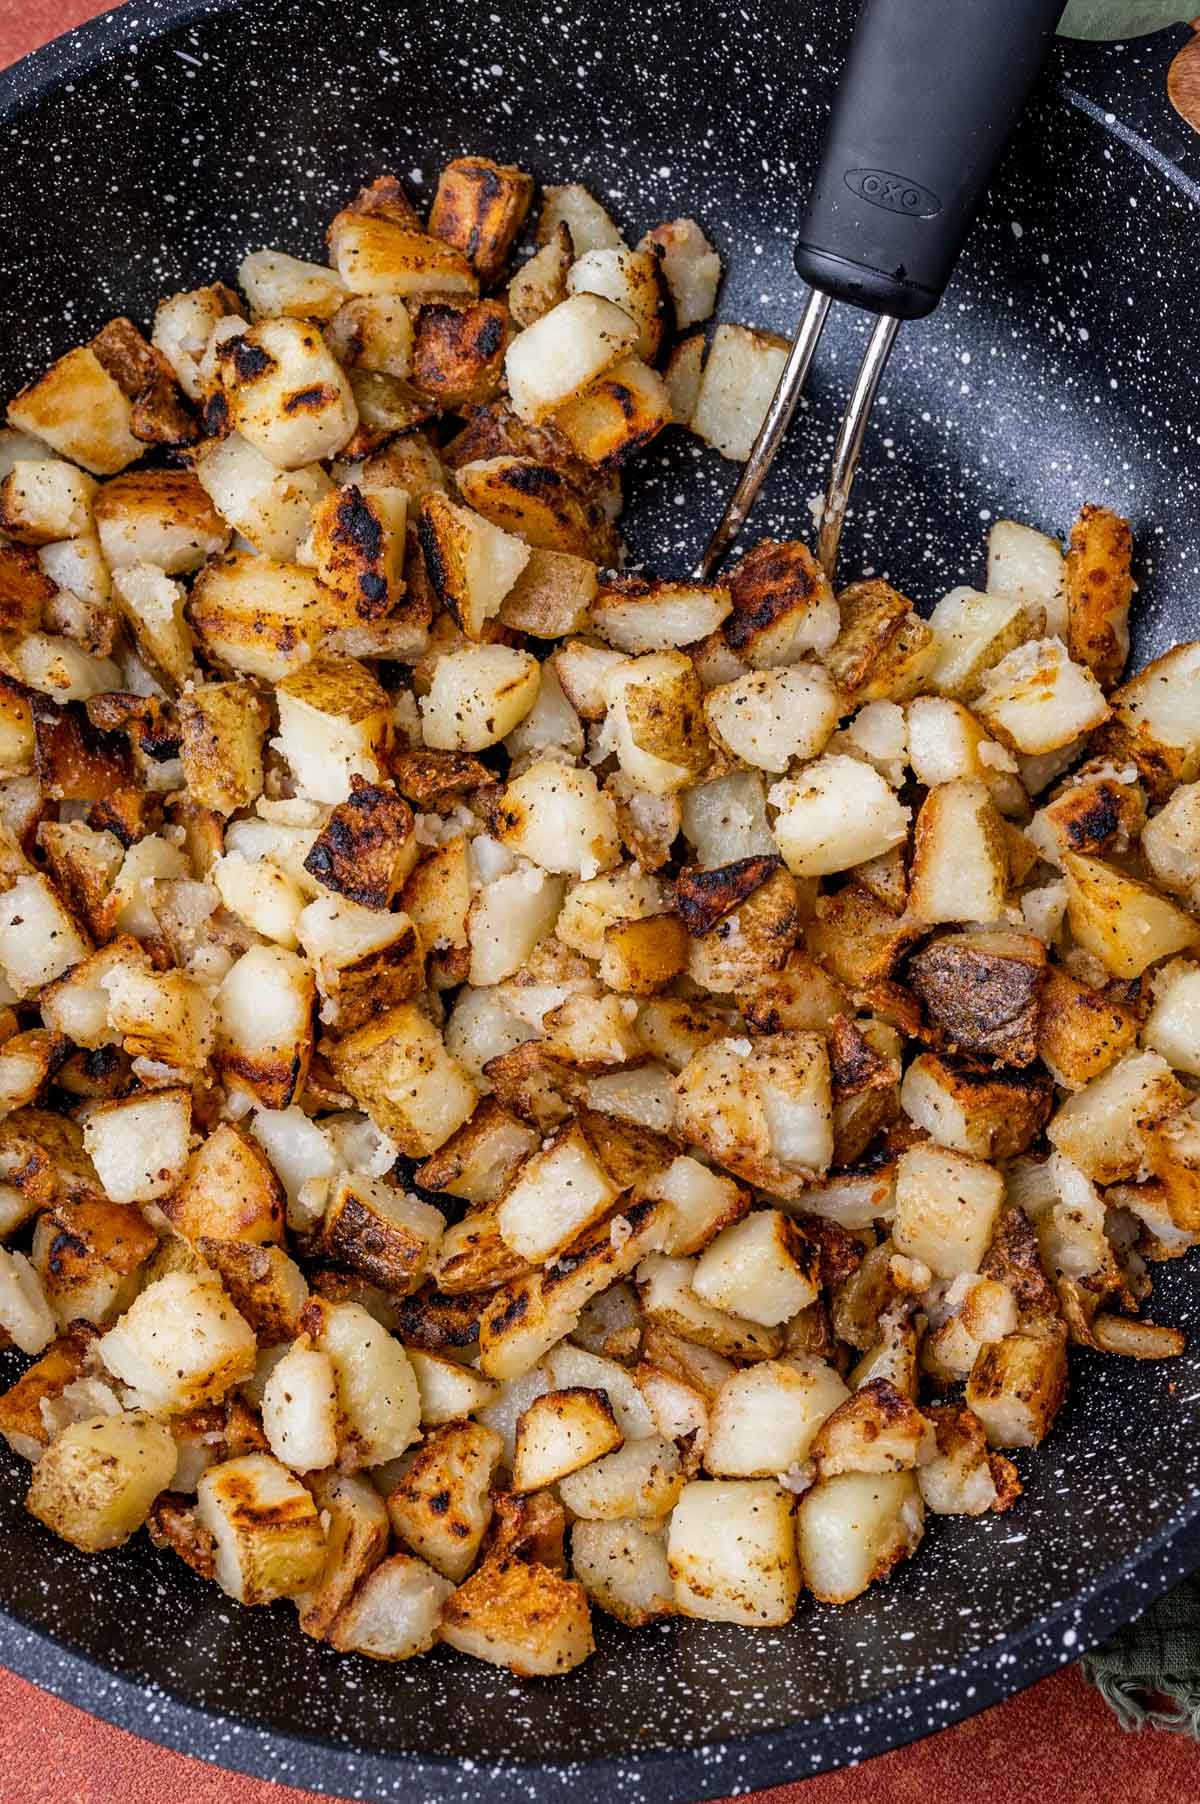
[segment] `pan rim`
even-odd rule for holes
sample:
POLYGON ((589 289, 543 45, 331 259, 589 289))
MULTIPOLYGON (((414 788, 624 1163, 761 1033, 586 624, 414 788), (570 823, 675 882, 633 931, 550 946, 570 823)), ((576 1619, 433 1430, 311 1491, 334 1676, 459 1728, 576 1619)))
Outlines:
MULTIPOLYGON (((509 1759, 477 1772, 490 1804, 527 1804, 531 1796, 580 1796, 653 1797, 656 1804, 681 1804, 807 1777, 846 1764, 846 1729, 857 1739, 856 1760, 876 1757, 954 1724, 1005 1700, 1090 1650, 1200 1565, 1200 1487, 1184 1507, 1149 1540, 1097 1576, 1083 1594, 1065 1598, 1045 1615, 939 1673, 830 1714, 720 1742, 602 1755, 578 1761, 509 1759)), ((72 1647, 6 1604, 0 1604, 0 1663, 51 1693, 138 1736, 220 1767, 329 1794, 399 1800, 418 1779, 430 1804, 469 1799, 460 1756, 401 1750, 363 1750, 192 1701, 181 1691, 136 1679, 80 1648, 72 1647)), ((11 126, 43 96, 125 48, 167 36, 192 21, 225 13, 253 0, 128 0, 41 46, 0 73, 0 126, 11 126)))

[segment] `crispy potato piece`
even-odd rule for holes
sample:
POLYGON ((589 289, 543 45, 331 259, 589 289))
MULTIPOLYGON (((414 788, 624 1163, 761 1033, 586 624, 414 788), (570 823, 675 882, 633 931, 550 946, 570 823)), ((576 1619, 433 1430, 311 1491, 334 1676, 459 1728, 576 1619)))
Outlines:
POLYGON ((945 935, 925 946, 909 963, 909 981, 935 1025, 945 1034, 948 1048, 1006 1064, 1026 1067, 1039 1056, 1040 997, 1049 972, 1044 945, 1032 935, 1001 930, 993 932, 945 935))
POLYGON ((1058 1083, 1070 1090, 1081 1089, 1108 1069, 1138 1039, 1139 1027, 1138 1014, 1104 993, 1080 981, 1056 965, 1048 969, 1040 996, 1037 1021, 1037 1053, 1058 1083))
POLYGON ((1120 678, 1129 654, 1128 614, 1134 585, 1131 572, 1132 536, 1129 522, 1105 507, 1086 505, 1072 531, 1066 562, 1068 641, 1072 658, 1088 666, 1105 689, 1111 688, 1120 678))
POLYGON ((520 1676, 550 1676, 576 1667, 595 1650, 585 1589, 542 1565, 508 1556, 492 1557, 446 1602, 442 1619, 441 1640, 489 1664, 505 1666, 520 1676))
POLYGON ((500 388, 505 354, 511 333, 508 310, 497 300, 477 300, 461 308, 445 303, 422 304, 417 321, 412 372, 415 385, 448 411, 457 411, 491 400, 500 388))
POLYGON ((373 785, 354 773, 349 798, 335 806, 305 858, 304 867, 324 888, 356 905, 377 911, 388 910, 417 860, 418 847, 414 835, 414 815, 408 803, 389 786, 373 785))
POLYGON ((501 272, 532 203, 534 188, 533 177, 513 165, 502 165, 481 157, 460 157, 450 162, 441 172, 429 220, 429 231, 434 237, 454 246, 468 258, 484 286, 490 286, 501 272))

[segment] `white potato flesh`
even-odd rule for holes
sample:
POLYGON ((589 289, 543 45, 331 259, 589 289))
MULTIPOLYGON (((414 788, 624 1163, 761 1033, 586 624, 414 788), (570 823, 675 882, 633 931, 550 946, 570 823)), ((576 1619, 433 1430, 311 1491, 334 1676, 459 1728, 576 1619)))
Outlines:
POLYGON ((238 286, 249 302, 254 318, 280 316, 324 320, 330 319, 347 299, 347 289, 336 273, 327 266, 306 262, 283 252, 262 250, 246 254, 238 268, 238 286))
POLYGON ((843 705, 833 680, 821 666, 804 664, 753 672, 710 691, 705 707, 706 719, 730 751, 750 765, 775 773, 783 773, 793 761, 814 759, 823 751, 839 720, 843 705))
POLYGON ((264 1390, 261 1407, 263 1429, 273 1455, 291 1469, 300 1473, 331 1468, 337 1458, 338 1398, 333 1365, 329 1355, 295 1343, 271 1371, 264 1390))
POLYGON ((755 1627, 780 1625, 790 1620, 800 1596, 800 1575, 793 1524, 793 1497, 777 1485, 765 1480, 697 1481, 687 1484, 676 1504, 668 1531, 668 1562, 680 1612, 706 1620, 732 1622, 755 1627))
POLYGON ((116 1324, 101 1339, 97 1347, 105 1368, 133 1392, 137 1405, 153 1412, 181 1412, 221 1398, 230 1386, 249 1377, 255 1368, 256 1336, 214 1278, 176 1270, 148 1285, 116 1324))
POLYGON ((1013 649, 987 671, 974 704, 976 712, 1001 739, 1025 755, 1040 755, 1062 748, 1102 723, 1111 711, 1097 681, 1087 666, 1073 662, 1061 640, 1051 638, 1030 642, 1013 649))
POLYGON ((39 873, 18 877, 0 897, 0 973, 18 997, 25 997, 49 983, 86 957, 88 948, 50 881, 39 873))
POLYGON ((357 1303, 326 1305, 317 1344, 332 1359, 345 1428, 344 1469, 351 1464, 368 1468, 397 1457, 420 1435, 420 1394, 414 1372, 403 1347, 357 1303))
POLYGON ((849 1473, 822 1480, 802 1497, 797 1514, 797 1540, 804 1582, 820 1602, 848 1603, 915 1550, 923 1533, 924 1509, 916 1477, 912 1470, 882 1475, 849 1473))
POLYGON ((821 876, 844 870, 882 855, 907 838, 910 810, 899 803, 885 779, 870 765, 845 755, 831 754, 818 760, 795 777, 783 780, 772 789, 767 799, 779 810, 773 828, 775 841, 789 869, 797 876, 821 876))
POLYGON ((187 1090, 174 1088, 99 1105, 84 1122, 83 1143, 109 1199, 118 1203, 148 1202, 170 1193, 180 1182, 188 1157, 191 1122, 191 1095, 187 1090))
POLYGON ((674 1590, 667 1562, 665 1538, 655 1527, 630 1519, 611 1521, 579 1519, 571 1529, 571 1561, 574 1574, 583 1585, 590 1599, 616 1618, 634 1627, 674 1614, 674 1590))
POLYGON ((791 1318, 815 1300, 818 1292, 806 1264, 799 1262, 788 1243, 791 1231, 788 1218, 779 1211, 759 1210, 721 1231, 700 1257, 692 1281, 692 1288, 706 1303, 771 1327, 791 1318))
POLYGON ((503 843, 549 872, 590 877, 615 864, 620 850, 615 808, 611 798, 602 792, 592 770, 569 767, 551 758, 539 759, 506 786, 498 806, 502 824, 499 835, 503 843))
POLYGON ((1065 638, 1067 623, 1065 561, 1060 543, 1035 529, 1012 520, 999 520, 990 529, 988 541, 987 589, 989 593, 1013 596, 1024 603, 1042 607, 1045 611, 1047 633, 1065 638))
POLYGON ((749 455, 779 381, 788 350, 786 340, 739 325, 722 323, 715 329, 689 428, 731 461, 744 462, 749 455))
POLYGON ((1144 1044, 1162 1056, 1174 1070, 1192 1077, 1200 1077, 1200 966, 1178 958, 1172 961, 1155 974, 1153 985, 1154 1002, 1142 1031, 1144 1044))
POLYGON ((436 1638, 444 1605, 455 1587, 423 1561, 400 1551, 384 1561, 368 1575, 332 1623, 328 1636, 330 1644, 341 1652, 357 1652, 376 1660, 401 1661, 429 1650, 436 1638))
POLYGON ((626 1441, 624 1446, 561 1478, 558 1495, 573 1514, 584 1518, 610 1520, 629 1518, 657 1520, 669 1514, 684 1487, 679 1455, 673 1443, 654 1433, 626 1441))
POLYGON ((503 645, 480 645, 438 658, 429 693, 419 701, 425 745, 440 749, 476 752, 501 741, 528 715, 537 700, 541 667, 531 654, 503 645))
POLYGON ((480 987, 498 984, 521 970, 538 942, 552 931, 563 899, 563 881, 529 864, 485 884, 473 898, 468 916, 467 931, 471 954, 469 982, 480 987))
POLYGON ((624 311, 609 300, 593 294, 573 294, 515 337, 505 357, 512 406, 521 419, 534 424, 592 383, 621 358, 637 347, 638 326, 624 311))
POLYGON ((21 1352, 31 1355, 41 1354, 58 1333, 58 1322, 46 1299, 38 1273, 23 1253, 0 1249, 0 1328, 21 1352))
POLYGON ((197 1483, 197 1523, 213 1537, 216 1582, 234 1600, 250 1607, 306 1592, 319 1580, 324 1560, 324 1536, 316 1503, 304 1485, 276 1459, 264 1454, 248 1454, 209 1468, 197 1483))
POLYGON ((723 776, 687 789, 682 796, 682 832, 693 848, 700 869, 714 869, 741 859, 778 852, 767 816, 765 786, 758 771, 733 771, 723 776))
POLYGON ((721 1387, 711 1407, 704 1459, 705 1469, 716 1477, 743 1478, 787 1476, 807 1462, 814 1437, 826 1419, 851 1395, 835 1368, 812 1356, 796 1356, 785 1361, 766 1361, 734 1373, 721 1387))
POLYGON ((936 1277, 953 1278, 959 1274, 976 1272, 991 1240, 1004 1198, 1004 1182, 1000 1173, 987 1164, 947 1148, 921 1144, 907 1149, 900 1158, 896 1181, 896 1209, 892 1236, 899 1251, 928 1265, 936 1277))

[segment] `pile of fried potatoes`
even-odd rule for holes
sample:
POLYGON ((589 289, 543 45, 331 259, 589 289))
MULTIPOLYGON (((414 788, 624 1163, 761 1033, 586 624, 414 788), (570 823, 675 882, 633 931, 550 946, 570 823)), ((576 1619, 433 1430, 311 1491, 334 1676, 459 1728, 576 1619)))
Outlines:
POLYGON ((666 427, 686 427, 730 459, 747 453, 786 353, 775 336, 709 319, 722 266, 694 220, 661 223, 631 249, 600 202, 574 185, 542 194, 536 248, 509 274, 535 193, 521 170, 466 156, 443 170, 427 220, 391 176, 372 182, 330 224, 328 266, 257 250, 224 282, 164 298, 148 338, 123 317, 62 357, 10 402, 0 452, 0 1329, 32 1361, 0 1399, 0 1433, 31 1466, 27 1509, 85 1552, 120 1546, 139 1528, 246 1606, 291 1598, 304 1632, 339 1649, 397 1661, 442 1643, 521 1674, 563 1673, 593 1651, 592 1605, 634 1626, 677 1614, 754 1626, 786 1623, 802 1597, 848 1602, 918 1547, 926 1513, 979 1515, 1019 1503, 1015 1450, 1038 1445, 1065 1397, 1069 1344, 1150 1360, 1181 1352, 1183 1336, 1142 1316, 1152 1267, 1200 1241, 1200 644, 1182 645, 1129 679, 1130 526, 1104 507, 1084 507, 1068 548, 1010 520, 992 528, 985 590, 954 589, 926 619, 886 580, 834 590, 802 542, 762 542, 718 583, 622 572, 620 467, 666 427))

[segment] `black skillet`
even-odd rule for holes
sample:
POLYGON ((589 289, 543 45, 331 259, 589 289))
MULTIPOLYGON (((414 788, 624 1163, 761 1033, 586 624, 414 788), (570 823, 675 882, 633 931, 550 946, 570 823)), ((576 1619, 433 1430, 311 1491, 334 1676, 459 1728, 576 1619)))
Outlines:
MULTIPOLYGON (((935 1521, 918 1558, 844 1611, 805 1606, 787 1631, 760 1633, 681 1622, 635 1634, 602 1620, 599 1656, 564 1680, 524 1684, 445 1652, 395 1668, 334 1656, 298 1635, 289 1605, 243 1613, 144 1540, 93 1561, 56 1542, 23 1514, 21 1462, 0 1458, 0 1660, 98 1714, 206 1759, 338 1794, 425 1804, 640 1798, 664 1804, 763 1786, 880 1752, 971 1713, 1074 1657, 1200 1562, 1200 1335, 1170 1366, 1075 1357, 1071 1403, 1044 1449, 1020 1460, 1028 1490, 1011 1515, 935 1521)), ((0 75, 0 392, 8 393, 118 311, 147 321, 159 294, 233 271, 246 248, 269 245, 320 256, 322 223, 361 181, 393 169, 427 197, 440 162, 467 149, 521 162, 542 179, 587 182, 634 236, 662 217, 694 212, 726 256, 720 315, 791 333, 803 297, 791 256, 822 120, 853 22, 851 3, 570 0, 461 0, 451 9, 360 0, 267 0, 253 6, 136 0, 0 75)), ((1062 533, 1084 500, 1107 501, 1133 516, 1139 549, 1136 657, 1195 633, 1200 508, 1193 373, 1200 154, 1164 99, 1165 68, 1182 32, 1119 48, 1061 47, 938 313, 905 328, 874 413, 841 560, 844 577, 886 570, 927 607, 950 585, 979 576, 988 519, 1007 514, 1062 533)), ((691 568, 733 482, 732 468, 677 434, 638 467, 626 520, 632 547, 664 570, 691 568)), ((754 533, 803 533, 868 320, 842 309, 828 330, 809 395, 753 520, 754 533)), ((1157 1270, 1154 1315, 1195 1323, 1193 1261, 1157 1270)))

